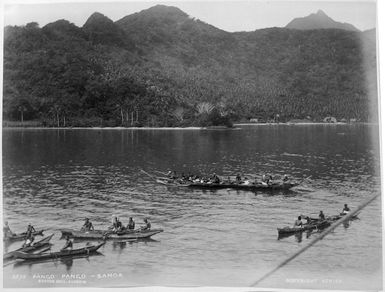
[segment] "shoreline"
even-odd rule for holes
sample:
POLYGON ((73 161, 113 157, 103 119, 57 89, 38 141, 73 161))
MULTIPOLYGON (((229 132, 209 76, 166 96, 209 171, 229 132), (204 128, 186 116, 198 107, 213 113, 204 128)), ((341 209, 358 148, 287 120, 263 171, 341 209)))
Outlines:
POLYGON ((298 123, 292 123, 289 122, 285 123, 234 123, 234 127, 230 128, 222 127, 167 127, 44 127, 28 126, 24 127, 20 126, 7 126, 1 128, 4 130, 17 129, 51 130, 111 130, 191 130, 238 130, 243 126, 312 126, 323 125, 327 126, 344 125, 380 125, 377 123, 362 122, 348 123, 343 122, 331 123, 316 122, 298 123))

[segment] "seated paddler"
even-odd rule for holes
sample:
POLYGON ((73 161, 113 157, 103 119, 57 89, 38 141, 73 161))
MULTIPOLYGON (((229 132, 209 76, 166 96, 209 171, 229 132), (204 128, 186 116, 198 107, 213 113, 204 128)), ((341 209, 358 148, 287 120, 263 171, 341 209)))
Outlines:
POLYGON ((115 232, 122 231, 123 227, 122 222, 116 217, 115 217, 113 222, 112 229, 115 232))
POLYGON ((129 221, 127 227, 128 230, 134 230, 135 228, 135 223, 132 217, 129 217, 129 221))
POLYGON ((84 224, 81 228, 81 231, 93 231, 94 229, 93 225, 90 221, 89 218, 85 218, 85 220, 84 224))
POLYGON ((151 229, 151 225, 150 221, 146 218, 144 220, 145 225, 141 227, 142 232, 143 231, 145 230, 149 230, 151 229))
POLYGON ((297 220, 295 220, 293 227, 296 228, 302 227, 303 225, 301 216, 298 216, 297 220))
POLYGON ((68 235, 66 237, 66 241, 62 249, 61 250, 61 251, 68 250, 72 250, 73 246, 73 243, 68 235))
POLYGON ((350 209, 347 204, 344 204, 344 207, 342 211, 341 215, 345 215, 349 213, 350 211, 350 209))

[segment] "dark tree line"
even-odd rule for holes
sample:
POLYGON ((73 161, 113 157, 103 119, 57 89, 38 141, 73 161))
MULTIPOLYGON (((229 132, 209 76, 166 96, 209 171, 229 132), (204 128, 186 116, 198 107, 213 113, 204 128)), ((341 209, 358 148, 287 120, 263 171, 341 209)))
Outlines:
POLYGON ((375 43, 366 33, 332 30, 301 31, 275 28, 245 33, 227 33, 202 22, 190 18, 179 10, 154 7, 144 12, 126 17, 115 23, 100 14, 93 14, 81 29, 63 19, 40 28, 36 22, 20 27, 6 27, 4 43, 4 85, 3 112, 5 120, 22 121, 38 120, 45 126, 178 126, 231 125, 230 120, 239 121, 257 117, 261 121, 300 119, 322 120, 325 116, 333 116, 340 120, 354 118, 362 121, 375 120, 375 115, 370 104, 376 104, 376 82, 368 82, 367 76, 375 77, 375 43))

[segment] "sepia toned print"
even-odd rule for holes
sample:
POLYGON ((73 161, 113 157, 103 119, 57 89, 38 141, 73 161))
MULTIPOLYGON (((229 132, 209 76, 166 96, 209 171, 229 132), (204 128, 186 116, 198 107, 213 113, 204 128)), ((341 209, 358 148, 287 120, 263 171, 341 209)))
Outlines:
POLYGON ((3 282, 4 288, 57 287, 87 287, 190 286, 346 290, 382 290, 382 226, 377 77, 375 2, 358 1, 184 2, 53 3, 49 4, 6 4, 4 12, 3 145, 3 282))

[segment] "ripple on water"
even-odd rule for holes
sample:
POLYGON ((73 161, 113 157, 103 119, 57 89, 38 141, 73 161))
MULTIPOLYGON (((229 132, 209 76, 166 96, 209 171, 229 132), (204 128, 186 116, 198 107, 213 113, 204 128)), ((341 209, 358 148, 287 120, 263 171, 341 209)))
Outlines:
MULTIPOLYGON (((97 228, 107 228, 113 216, 119 216, 125 225, 131 215, 139 226, 144 217, 149 217, 154 227, 164 228, 164 232, 154 236, 155 241, 128 243, 107 242, 101 251, 104 256, 76 259, 71 263, 51 262, 27 266, 5 267, 5 278, 14 273, 94 273, 119 272, 124 274, 123 279, 108 280, 102 285, 175 285, 246 286, 317 236, 317 232, 277 239, 277 227, 291 226, 299 214, 317 216, 320 209, 329 216, 339 213, 345 202, 354 208, 380 188, 378 153, 368 144, 370 131, 363 127, 341 129, 349 135, 339 135, 331 128, 323 127, 318 131, 304 127, 279 127, 273 128, 263 127, 228 132, 224 135, 217 132, 155 131, 148 132, 132 131, 94 131, 90 130, 64 131, 24 131, 22 142, 19 131, 4 131, 3 191, 4 214, 14 231, 24 231, 27 220, 40 228, 48 228, 46 234, 55 233, 53 250, 59 249, 63 244, 58 232, 60 228, 80 228, 85 217, 89 217, 97 228), (165 187, 155 183, 153 179, 143 174, 140 169, 150 172, 171 170, 208 174, 215 172, 227 176, 241 174, 258 178, 265 173, 281 175, 287 173, 299 180, 306 178, 293 192, 257 193, 229 190, 207 191, 165 187)), ((381 208, 378 202, 370 205, 359 214, 360 220, 353 221, 346 227, 341 226, 265 282, 266 286, 304 289, 303 285, 288 283, 286 279, 301 277, 311 279, 343 279, 342 283, 326 286, 318 281, 317 288, 360 289, 379 288, 381 283, 381 208)), ((27 285, 37 285, 32 280, 27 285)), ((101 282, 89 283, 98 286, 101 282)), ((77 242, 78 247, 85 242, 77 242)))

